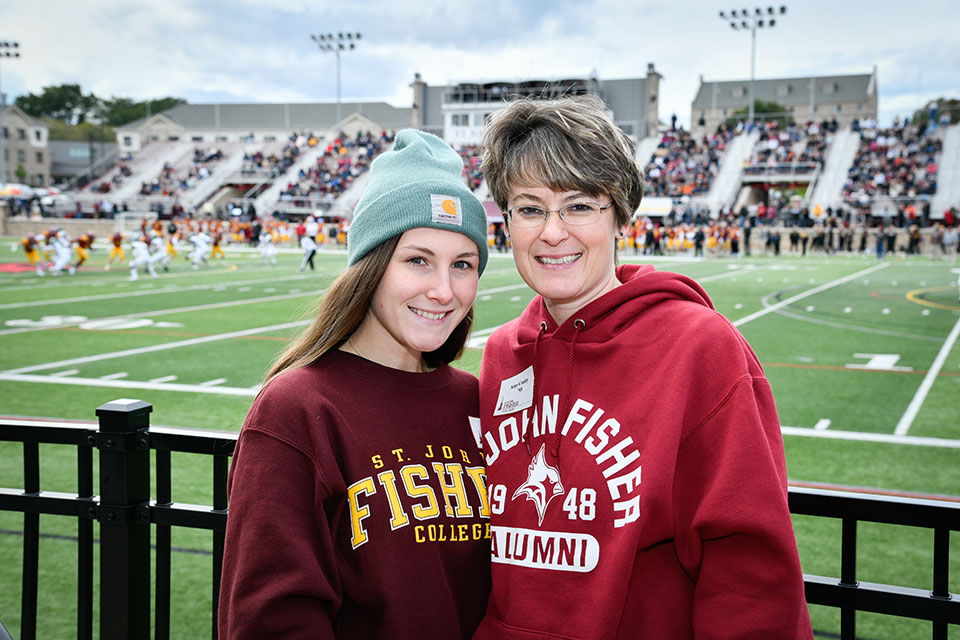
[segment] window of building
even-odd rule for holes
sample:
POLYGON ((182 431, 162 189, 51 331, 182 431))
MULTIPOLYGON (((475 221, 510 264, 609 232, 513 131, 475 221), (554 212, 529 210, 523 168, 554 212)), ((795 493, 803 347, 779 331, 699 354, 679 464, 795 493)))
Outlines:
POLYGON ((271 142, 276 141, 276 136, 274 135, 267 135, 262 138, 266 142, 271 142))
POLYGON ((829 82, 823 85, 823 92, 826 94, 832 94, 836 93, 839 87, 837 82, 829 82))
POLYGON ((24 150, 21 149, 17 151, 17 158, 18 162, 25 162, 26 160, 26 154, 24 150))
POLYGON ((196 135, 191 137, 191 141, 196 142, 201 142, 203 141, 203 137, 198 135, 196 135))
POLYGON ((840 104, 836 104, 834 109, 835 113, 840 113, 842 105, 840 104))
POLYGON ((34 140, 38 142, 42 142, 42 130, 40 129, 35 129, 33 130, 34 136, 34 140))
POLYGON ((36 155, 36 161, 39 165, 43 163, 43 152, 37 150, 36 155))
POLYGON ((474 114, 474 127, 482 127, 484 124, 485 115, 479 112, 474 114))
POLYGON ((784 84, 777 87, 776 92, 778 96, 782 97, 790 95, 792 92, 792 86, 784 84))
POLYGON ((17 134, 18 140, 25 140, 26 138, 26 133, 25 129, 19 128, 17 130, 17 134))
POLYGON ((216 135, 216 141, 220 142, 224 142, 227 141, 227 136, 222 135, 218 135, 217 137, 216 135))
POLYGON ((3 138, 8 138, 8 131, 7 127, 2 127, 2 129, 0 129, 0 136, 1 134, 3 138))
POLYGON ((68 151, 68 155, 71 159, 80 160, 89 160, 90 156, 90 148, 86 146, 81 147, 70 147, 68 151))
POLYGON ((732 96, 735 98, 743 98, 746 94, 746 89, 743 87, 734 87, 732 90, 732 96))
POLYGON ((469 116, 468 112, 463 114, 452 114, 452 126, 457 127, 465 126, 469 126, 469 116))
POLYGON ((34 179, 34 183, 38 185, 43 185, 44 183, 44 176, 41 174, 37 174, 34 179))
POLYGON ((130 136, 124 136, 123 139, 123 146, 128 147, 132 146, 132 137, 130 136))

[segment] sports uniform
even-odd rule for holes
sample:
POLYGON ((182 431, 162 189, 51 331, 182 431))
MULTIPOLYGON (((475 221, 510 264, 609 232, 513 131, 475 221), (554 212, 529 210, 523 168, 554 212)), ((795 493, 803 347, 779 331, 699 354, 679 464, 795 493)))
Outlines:
POLYGON ((111 264, 116 260, 123 261, 125 257, 122 245, 123 239, 123 235, 119 232, 115 232, 110 239, 112 246, 104 270, 109 270, 111 264))
POLYGON ((273 241, 273 235, 269 230, 264 230, 259 237, 259 243, 260 253, 264 264, 270 264, 277 265, 277 260, 276 256, 277 251, 273 241))
POLYGON ((486 491, 483 463, 466 417, 477 415, 477 382, 471 374, 443 365, 428 374, 395 370, 338 350, 331 350, 313 365, 289 371, 272 380, 254 403, 242 429, 229 478, 230 520, 242 524, 227 530, 219 613, 221 638, 405 638, 442 639, 470 637, 483 614, 490 579, 485 567, 489 550, 486 491))
POLYGON ((29 235, 21 239, 20 244, 23 248, 28 261, 36 270, 37 275, 41 276, 45 275, 41 262, 42 262, 41 256, 37 248, 38 242, 43 237, 39 235, 35 236, 29 235))
POLYGON ((190 236, 190 241, 194 247, 189 255, 193 269, 199 269, 201 264, 206 265, 208 261, 208 257, 207 252, 209 251, 211 239, 209 235, 201 231, 190 236))
POLYGON ((76 241, 76 246, 74 250, 77 256, 77 261, 73 267, 78 268, 90 257, 88 251, 92 249, 92 245, 94 240, 94 235, 90 233, 87 233, 80 236, 76 241))
POLYGON ((71 248, 72 241, 66 231, 61 230, 55 235, 50 243, 53 249, 53 262, 50 268, 51 275, 59 275, 65 268, 72 276, 75 272, 75 268, 70 264, 71 248))
POLYGON ((693 280, 648 266, 622 265, 615 272, 621 285, 588 303, 558 327, 538 295, 520 317, 493 333, 484 352, 480 391, 482 443, 491 495, 493 590, 477 639, 562 638, 812 638, 802 576, 787 503, 785 459, 771 388, 753 351, 731 323, 714 311, 706 294, 693 280), (616 361, 640 364, 626 369, 610 365, 616 361))
POLYGON ((147 271, 153 278, 157 278, 158 276, 154 268, 146 238, 138 237, 131 244, 133 256, 130 265, 130 280, 138 280, 138 271, 140 267, 145 267, 147 271))
POLYGON ((224 261, 227 259, 224 251, 221 246, 223 234, 220 230, 214 232, 212 239, 212 244, 211 259, 218 257, 218 256, 224 261))
POLYGON ((314 259, 317 249, 317 244, 311 235, 307 234, 301 238, 301 245, 304 253, 299 271, 303 272, 306 268, 308 264, 311 271, 315 271, 314 259))

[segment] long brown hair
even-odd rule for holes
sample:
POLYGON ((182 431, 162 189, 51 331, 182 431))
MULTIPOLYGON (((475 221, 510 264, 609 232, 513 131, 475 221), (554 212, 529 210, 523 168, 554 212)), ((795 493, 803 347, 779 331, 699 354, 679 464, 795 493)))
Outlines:
MULTIPOLYGON (((295 339, 271 366, 266 375, 264 385, 285 371, 313 364, 326 353, 342 344, 360 325, 368 312, 373 296, 385 273, 399 240, 399 234, 380 244, 351 266, 332 283, 323 297, 314 304, 315 318, 308 328, 295 339)), ((421 355, 426 366, 435 367, 442 363, 449 363, 461 356, 472 328, 473 306, 439 349, 421 355)))

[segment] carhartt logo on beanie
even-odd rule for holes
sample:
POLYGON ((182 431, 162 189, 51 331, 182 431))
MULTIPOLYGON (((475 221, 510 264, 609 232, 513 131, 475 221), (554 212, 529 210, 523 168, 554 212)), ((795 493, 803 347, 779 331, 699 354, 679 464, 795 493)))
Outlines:
POLYGON ((372 164, 369 182, 356 207, 348 235, 348 263, 352 265, 381 243, 412 228, 427 227, 463 233, 476 243, 479 253, 479 272, 483 273, 488 257, 486 213, 481 203, 462 179, 463 162, 459 154, 440 138, 418 130, 406 129, 397 133, 394 148, 378 156, 372 164))

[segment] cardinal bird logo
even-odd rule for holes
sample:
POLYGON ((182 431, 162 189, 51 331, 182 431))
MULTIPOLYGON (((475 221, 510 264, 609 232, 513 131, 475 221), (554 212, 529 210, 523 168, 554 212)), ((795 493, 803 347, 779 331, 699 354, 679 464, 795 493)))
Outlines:
POLYGON ((511 498, 514 499, 523 494, 527 500, 534 502, 539 518, 539 525, 541 525, 548 505, 555 497, 563 494, 565 490, 562 485, 559 470, 546 462, 545 453, 545 445, 541 445, 541 447, 528 466, 528 478, 517 490, 511 498))

